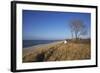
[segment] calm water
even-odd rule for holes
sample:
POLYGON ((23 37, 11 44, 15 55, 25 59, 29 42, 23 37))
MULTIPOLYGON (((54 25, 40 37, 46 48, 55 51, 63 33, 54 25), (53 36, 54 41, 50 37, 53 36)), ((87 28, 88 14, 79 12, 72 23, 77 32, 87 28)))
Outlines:
POLYGON ((46 44, 57 41, 58 40, 23 40, 23 48, 29 47, 41 44, 46 44))

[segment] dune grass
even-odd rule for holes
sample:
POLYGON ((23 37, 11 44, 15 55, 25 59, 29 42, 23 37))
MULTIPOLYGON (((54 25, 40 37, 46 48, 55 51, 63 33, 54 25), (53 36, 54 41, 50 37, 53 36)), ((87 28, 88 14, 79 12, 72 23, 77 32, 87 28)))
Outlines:
POLYGON ((27 52, 23 51, 23 61, 24 63, 31 62, 38 62, 53 61, 58 61, 73 60, 84 60, 92 58, 91 57, 91 51, 90 42, 83 42, 85 43, 81 42, 76 42, 78 43, 74 42, 69 42, 65 44, 62 42, 59 43, 55 45, 49 45, 45 47, 40 47, 33 49, 30 51, 26 53, 27 52))

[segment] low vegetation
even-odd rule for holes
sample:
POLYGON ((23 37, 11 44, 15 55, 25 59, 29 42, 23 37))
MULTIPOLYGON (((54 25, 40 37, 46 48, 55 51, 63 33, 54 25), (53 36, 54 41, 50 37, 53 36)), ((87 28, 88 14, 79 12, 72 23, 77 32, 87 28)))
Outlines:
POLYGON ((91 57, 91 53, 90 40, 85 40, 71 41, 69 39, 68 43, 65 44, 62 42, 58 44, 51 46, 53 45, 50 45, 44 48, 38 47, 40 48, 33 49, 30 51, 26 53, 27 52, 23 51, 23 61, 24 63, 31 62, 38 62, 53 61, 57 61, 72 60, 84 60, 92 58, 91 57))

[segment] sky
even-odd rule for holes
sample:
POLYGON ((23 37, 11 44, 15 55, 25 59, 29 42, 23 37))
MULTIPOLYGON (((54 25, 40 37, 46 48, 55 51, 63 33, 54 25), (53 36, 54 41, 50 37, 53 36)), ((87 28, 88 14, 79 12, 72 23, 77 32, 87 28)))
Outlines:
POLYGON ((23 10, 22 23, 22 27, 23 39, 26 40, 60 40, 67 39, 71 38, 71 34, 70 29, 68 25, 69 24, 71 20, 77 19, 83 21, 85 26, 86 26, 86 30, 87 28, 89 33, 83 37, 88 37, 86 38, 90 37, 91 18, 91 14, 89 13, 85 13, 69 12, 63 12, 47 11, 43 11, 27 10, 23 10))

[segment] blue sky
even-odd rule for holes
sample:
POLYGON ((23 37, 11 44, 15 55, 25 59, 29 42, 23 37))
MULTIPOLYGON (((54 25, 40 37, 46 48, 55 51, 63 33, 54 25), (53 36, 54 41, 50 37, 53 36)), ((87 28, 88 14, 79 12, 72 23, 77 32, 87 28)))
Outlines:
POLYGON ((43 11, 27 10, 23 10, 23 24, 22 22, 23 26, 22 30, 23 34, 23 39, 26 40, 60 40, 64 39, 71 38, 70 28, 68 27, 68 23, 69 24, 71 20, 78 19, 82 20, 83 21, 85 25, 88 30, 89 33, 86 35, 84 36, 86 37, 90 37, 90 30, 91 18, 91 14, 89 13, 84 13, 68 12, 61 12, 47 11, 43 11))

